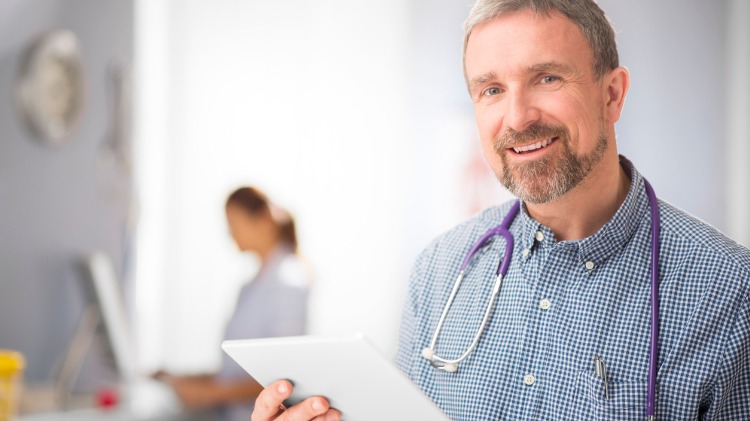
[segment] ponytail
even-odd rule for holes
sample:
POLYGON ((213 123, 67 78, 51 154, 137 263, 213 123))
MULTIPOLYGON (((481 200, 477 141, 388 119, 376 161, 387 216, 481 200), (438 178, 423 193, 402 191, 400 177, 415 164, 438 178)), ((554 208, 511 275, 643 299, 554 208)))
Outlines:
POLYGON ((250 215, 257 216, 264 214, 269 215, 276 226, 280 241, 288 246, 296 253, 298 246, 294 220, 289 212, 283 208, 271 203, 265 194, 258 189, 251 187, 242 187, 233 192, 227 199, 226 206, 232 205, 236 205, 240 207, 250 215))
POLYGON ((283 211, 286 216, 282 220, 276 221, 276 223, 279 235, 281 241, 288 245, 292 250, 296 254, 298 246, 297 240, 295 223, 289 212, 283 211))

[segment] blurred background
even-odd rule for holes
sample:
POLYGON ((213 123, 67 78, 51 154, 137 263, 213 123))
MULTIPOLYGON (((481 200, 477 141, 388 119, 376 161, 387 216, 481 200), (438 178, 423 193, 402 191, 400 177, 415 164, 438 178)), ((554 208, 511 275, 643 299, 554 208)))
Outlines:
MULTIPOLYGON (((43 384, 55 376, 91 299, 84 285, 86 256, 99 251, 109 256, 126 311, 135 364, 142 372, 160 369, 189 373, 215 370, 220 361, 222 332, 240 288, 258 268, 258 261, 237 253, 225 223, 224 200, 238 185, 257 185, 296 216, 301 252, 315 272, 307 326, 312 334, 364 333, 389 357, 395 352, 401 308, 411 262, 428 241, 480 209, 510 199, 483 162, 461 69, 462 24, 469 10, 468 2, 455 0, 310 1, 200 0, 2 0, 0 8, 0 184, 0 348, 18 349, 27 357, 26 384, 43 384), (80 84, 80 112, 72 99, 62 105, 74 108, 74 123, 63 140, 45 138, 28 118, 22 87, 34 69, 29 57, 40 35, 63 28, 74 32, 80 45, 80 71, 62 70, 62 78, 80 84)), ((619 148, 652 183, 659 197, 701 218, 746 246, 750 243, 750 165, 750 31, 750 3, 743 0, 598 1, 616 27, 621 63, 629 68, 633 82, 617 132, 619 148)), ((75 386, 89 391, 118 381, 92 345, 75 386)), ((75 96, 65 89, 50 94, 75 96)))

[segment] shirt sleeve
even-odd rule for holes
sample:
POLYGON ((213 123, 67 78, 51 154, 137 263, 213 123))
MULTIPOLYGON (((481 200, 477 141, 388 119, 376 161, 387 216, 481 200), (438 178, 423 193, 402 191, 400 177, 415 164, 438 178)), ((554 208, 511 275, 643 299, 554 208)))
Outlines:
POLYGON ((707 414, 706 420, 750 420, 750 297, 746 294, 740 303, 736 320, 726 343, 717 380, 714 389, 713 403, 707 414))

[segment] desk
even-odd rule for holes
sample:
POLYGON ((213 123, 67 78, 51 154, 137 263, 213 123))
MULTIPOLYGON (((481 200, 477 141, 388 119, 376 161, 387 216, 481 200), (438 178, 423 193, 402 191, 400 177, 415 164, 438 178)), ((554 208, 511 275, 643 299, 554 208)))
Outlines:
POLYGON ((89 409, 85 410, 77 410, 61 412, 54 412, 24 416, 16 419, 16 421, 209 421, 214 417, 209 412, 195 413, 178 413, 147 416, 133 414, 132 412, 124 410, 106 410, 89 409))
MULTIPOLYGON (((186 412, 182 410, 178 400, 172 389, 163 383, 146 378, 133 383, 125 389, 123 400, 119 406, 108 410, 88 408, 95 401, 92 396, 82 396, 79 402, 71 402, 70 410, 54 410, 55 406, 47 406, 40 409, 44 411, 22 416, 15 421, 161 421, 211 421, 214 417, 212 411, 198 412, 186 412)), ((47 400, 54 402, 54 390, 37 389, 33 394, 29 393, 25 398, 33 402, 47 400)))

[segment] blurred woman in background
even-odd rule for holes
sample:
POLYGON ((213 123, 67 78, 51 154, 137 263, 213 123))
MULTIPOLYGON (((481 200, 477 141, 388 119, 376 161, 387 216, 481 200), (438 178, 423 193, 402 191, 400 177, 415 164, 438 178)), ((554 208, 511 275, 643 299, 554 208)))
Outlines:
MULTIPOLYGON (((239 250, 255 254, 260 259, 260 269, 255 278, 241 289, 234 312, 225 331, 225 340, 300 335, 305 334, 308 292, 311 282, 309 271, 297 254, 297 241, 294 221, 287 211, 272 204, 262 192, 252 187, 242 187, 231 194, 226 201, 226 215, 230 232, 239 250)), ((175 376, 161 373, 158 377, 172 386, 185 407, 189 409, 216 408, 223 421, 250 420, 254 400, 263 388, 226 354, 222 353, 222 365, 218 374, 201 376, 175 376)))

